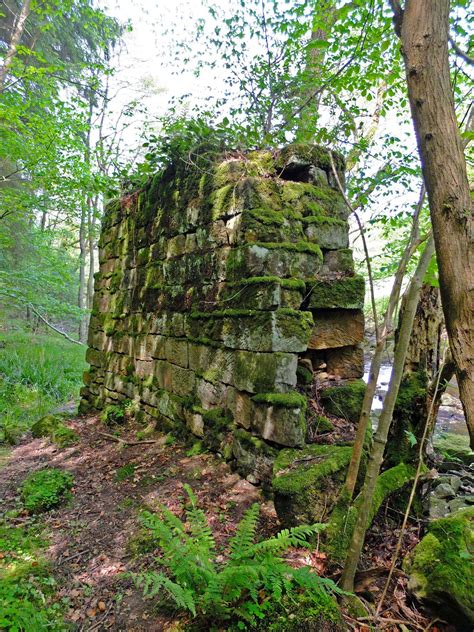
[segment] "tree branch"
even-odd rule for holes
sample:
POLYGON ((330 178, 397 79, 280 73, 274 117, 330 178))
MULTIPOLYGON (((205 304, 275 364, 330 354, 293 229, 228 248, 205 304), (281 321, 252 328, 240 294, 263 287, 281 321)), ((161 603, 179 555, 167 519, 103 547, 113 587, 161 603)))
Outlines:
POLYGON ((31 309, 38 317, 41 321, 54 331, 58 333, 64 337, 69 341, 73 343, 78 345, 85 346, 83 343, 70 337, 70 336, 53 325, 48 321, 46 319, 31 303, 27 303, 31 309))

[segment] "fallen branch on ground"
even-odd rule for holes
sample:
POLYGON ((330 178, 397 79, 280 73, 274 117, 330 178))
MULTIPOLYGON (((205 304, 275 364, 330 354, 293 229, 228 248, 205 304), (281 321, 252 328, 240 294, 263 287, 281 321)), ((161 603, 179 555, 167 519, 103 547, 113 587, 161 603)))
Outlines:
POLYGON ((131 441, 125 440, 112 434, 103 432, 98 433, 108 439, 125 445, 132 446, 148 444, 153 444, 158 443, 158 440, 131 441))

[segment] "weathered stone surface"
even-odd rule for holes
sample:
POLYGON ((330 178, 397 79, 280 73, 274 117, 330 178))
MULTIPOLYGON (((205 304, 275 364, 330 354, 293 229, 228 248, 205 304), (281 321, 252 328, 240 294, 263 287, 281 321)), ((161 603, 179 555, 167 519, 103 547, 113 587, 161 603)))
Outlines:
POLYGON ((474 540, 474 508, 469 508, 447 517, 436 520, 429 525, 427 534, 405 560, 404 567, 409 575, 408 587, 418 598, 426 602, 434 609, 438 611, 443 619, 458 625, 460 629, 471 629, 474 624, 474 566, 472 562, 472 548, 474 540))
POLYGON ((322 249, 331 250, 343 249, 348 248, 349 243, 348 232, 348 225, 346 221, 334 218, 321 216, 304 217, 304 232, 308 240, 319 245, 322 249))
POLYGON ((306 433, 306 424, 305 419, 306 401, 296 393, 264 393, 251 397, 245 393, 235 391, 229 401, 229 405, 236 423, 248 430, 252 430, 257 435, 273 443, 285 446, 303 446, 306 433))
POLYGON ((322 445, 311 445, 302 450, 281 450, 275 462, 273 485, 275 507, 282 526, 288 527, 300 524, 311 524, 324 521, 338 497, 340 486, 344 479, 346 470, 350 460, 351 447, 322 445))
POLYGON ((350 309, 362 309, 364 305, 365 283, 363 277, 357 275, 331 279, 325 279, 319 280, 309 285, 308 290, 310 292, 308 308, 313 309, 337 308, 350 309))
MULTIPOLYGON (((91 366, 81 393, 81 410, 101 409, 108 403, 132 399, 140 403, 142 418, 155 421, 162 430, 194 433, 205 446, 237 462, 238 469, 253 482, 269 485, 271 465, 281 447, 304 447, 306 431, 305 399, 295 392, 298 362, 300 384, 304 367, 308 384, 312 380, 312 368, 341 377, 360 375, 362 354, 356 346, 362 338, 363 322, 362 312, 363 284, 353 273, 352 253, 348 248, 348 209, 333 177, 327 148, 295 146, 282 150, 226 154, 211 164, 208 153, 194 156, 194 164, 177 160, 152 177, 143 189, 107 204, 99 247, 99 271, 96 276, 87 359, 91 366)), ((340 179, 344 180, 344 163, 340 156, 333 154, 340 179)))
POLYGON ((253 484, 263 484, 264 487, 269 487, 271 483, 274 461, 279 451, 268 444, 263 440, 242 429, 238 429, 233 433, 232 452, 236 465, 236 469, 240 475, 246 478, 253 484))
POLYGON ((281 309, 282 310, 257 312, 253 310, 227 310, 220 312, 191 314, 186 321, 186 330, 190 336, 196 338, 200 335, 214 341, 221 342, 224 346, 236 349, 267 352, 274 351, 298 352, 306 350, 312 326, 312 316, 310 312, 281 309))
POLYGON ((314 323, 314 327, 308 347, 311 349, 324 349, 342 347, 356 345, 362 341, 364 337, 364 315, 362 311, 356 310, 325 309, 313 311, 314 323))
POLYGON ((348 379, 355 378, 362 378, 364 374, 364 353, 362 347, 356 346, 350 346, 346 347, 341 347, 334 349, 329 349, 325 351, 326 370, 329 375, 348 379))
POLYGON ((274 276, 286 278, 314 279, 317 275, 322 265, 322 255, 318 246, 307 242, 289 243, 267 243, 259 242, 230 250, 227 262, 227 278, 232 281, 236 281, 243 277, 274 276))
POLYGON ((359 418, 365 391, 366 385, 363 380, 353 380, 355 381, 342 383, 336 386, 324 389, 320 394, 320 400, 323 407, 328 414, 347 419, 357 424, 359 418))

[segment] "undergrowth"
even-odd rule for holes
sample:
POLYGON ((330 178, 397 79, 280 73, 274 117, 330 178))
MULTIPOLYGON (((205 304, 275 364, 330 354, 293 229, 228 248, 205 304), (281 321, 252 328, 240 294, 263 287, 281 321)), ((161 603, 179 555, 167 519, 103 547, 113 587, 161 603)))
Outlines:
POLYGON ((0 442, 12 443, 37 420, 61 404, 77 398, 82 381, 82 373, 86 367, 84 357, 85 349, 53 335, 36 335, 30 332, 0 332, 0 442))
POLYGON ((24 507, 31 513, 37 513, 45 511, 55 507, 69 497, 69 491, 73 484, 73 475, 56 468, 47 468, 31 474, 24 481, 21 488, 21 497, 24 507))
POLYGON ((159 515, 144 511, 140 521, 151 532, 162 555, 155 560, 158 565, 165 568, 167 572, 153 571, 143 572, 135 578, 147 598, 162 598, 164 594, 184 613, 190 614, 194 621, 210 630, 226 625, 225 629, 254 627, 285 597, 296 598, 302 594, 311 595, 313 599, 327 601, 338 589, 332 581, 321 578, 308 567, 293 568, 281 557, 291 547, 308 547, 308 538, 319 532, 325 525, 300 526, 279 532, 277 536, 255 543, 260 508, 256 503, 246 512, 228 546, 229 552, 225 560, 217 553, 215 541, 203 511, 197 507, 195 497, 190 488, 186 486, 189 501, 184 523, 165 507, 161 507, 159 515))
POLYGON ((9 632, 27 632, 45 630, 58 632, 66 629, 62 620, 62 616, 67 604, 55 599, 56 583, 49 571, 48 565, 42 557, 42 550, 47 544, 37 525, 21 526, 11 526, 4 519, 0 524, 0 629, 9 632))

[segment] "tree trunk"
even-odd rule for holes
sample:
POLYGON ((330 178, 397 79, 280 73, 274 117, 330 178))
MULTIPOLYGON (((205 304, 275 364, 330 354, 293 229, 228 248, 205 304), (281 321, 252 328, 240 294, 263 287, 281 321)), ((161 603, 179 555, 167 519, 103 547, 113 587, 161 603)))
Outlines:
POLYGON ((350 462, 344 488, 351 499, 356 486, 367 428, 370 421, 370 415, 377 387, 377 383, 387 339, 391 332, 393 317, 398 303, 403 282, 408 264, 415 251, 418 244, 419 226, 419 218, 423 205, 426 191, 422 185, 414 217, 409 240, 400 260, 395 276, 381 330, 377 336, 377 342, 370 368, 367 387, 365 391, 350 462))
POLYGON ((394 360, 388 391, 384 403, 371 451, 363 488, 361 492, 361 502, 357 515, 351 542, 341 578, 341 586, 344 591, 353 592, 354 577, 362 550, 368 525, 368 518, 374 495, 377 480, 382 462, 395 404, 403 374, 403 370, 420 291, 425 274, 434 252, 433 238, 431 236, 418 263, 417 269, 410 283, 405 312, 398 342, 395 349, 394 360))
MULTIPOLYGON (((418 453, 418 444, 424 434, 429 412, 436 418, 442 395, 446 387, 444 382, 436 390, 435 401, 432 402, 431 388, 440 367, 441 338, 443 318, 439 288, 424 284, 421 290, 404 365, 403 376, 395 406, 385 458, 386 465, 393 466, 401 462, 416 462, 418 453)), ((400 311, 399 324, 395 337, 396 345, 399 337, 406 307, 406 297, 404 297, 400 311)))
MULTIPOLYGON (((79 231, 79 248, 80 252, 79 271, 78 307, 82 310, 86 309, 85 299, 86 295, 86 276, 85 272, 86 262, 86 211, 83 205, 81 212, 81 215, 79 231)), ((87 319, 84 313, 80 315, 79 330, 79 340, 81 343, 85 343, 87 338, 87 319)))
POLYGON ((474 236, 473 215, 464 152, 456 120, 448 57, 449 13, 449 0, 426 1, 407 0, 404 11, 394 1, 396 30, 401 39, 406 71, 409 99, 429 202, 439 270, 441 295, 447 331, 464 411, 473 449, 474 445, 474 236))
MULTIPOLYGON (((321 69, 324 63, 326 52, 326 48, 319 48, 315 46, 310 46, 307 55, 306 67, 305 71, 308 77, 309 86, 301 93, 301 102, 302 110, 298 124, 297 137, 298 141, 303 142, 309 142, 313 139, 322 93, 316 90, 314 83, 314 79, 321 79, 321 69)), ((319 0, 313 20, 313 26, 310 40, 310 44, 319 41, 327 41, 336 18, 336 4, 335 0, 319 0)))
POLYGON ((6 54, 3 65, 0 69, 0 92, 3 91, 7 74, 15 56, 24 30, 26 21, 30 12, 31 0, 24 0, 24 1, 17 19, 15 22, 7 53, 6 54))
POLYGON ((95 251, 95 211, 97 207, 98 199, 97 194, 93 200, 90 196, 88 199, 88 216, 87 220, 88 230, 89 265, 87 287, 87 307, 90 311, 92 308, 94 285, 95 251))

